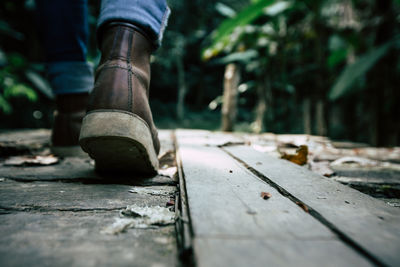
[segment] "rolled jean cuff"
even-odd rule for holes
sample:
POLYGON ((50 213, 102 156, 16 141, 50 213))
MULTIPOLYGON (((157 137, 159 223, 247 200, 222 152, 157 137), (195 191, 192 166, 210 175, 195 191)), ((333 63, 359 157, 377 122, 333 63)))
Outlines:
POLYGON ((70 94, 85 93, 89 93, 92 89, 94 84, 93 69, 93 65, 87 62, 75 61, 70 62, 53 62, 47 64, 48 74, 49 81, 55 95, 70 94))
POLYGON ((97 26, 99 33, 105 24, 111 22, 128 22, 140 28, 145 33, 156 49, 160 46, 163 38, 164 31, 167 25, 168 19, 171 12, 165 0, 146 0, 142 1, 126 0, 102 0, 100 13, 97 26))

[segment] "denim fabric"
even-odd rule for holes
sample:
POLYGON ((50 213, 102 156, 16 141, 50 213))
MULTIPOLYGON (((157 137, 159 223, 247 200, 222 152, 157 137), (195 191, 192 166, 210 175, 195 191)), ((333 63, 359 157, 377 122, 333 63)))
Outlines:
POLYGON ((86 59, 88 39, 88 15, 87 0, 36 0, 36 7, 39 33, 43 42, 46 62, 71 61, 85 61, 86 59))
MULTIPOLYGON (((36 5, 38 25, 39 32, 43 41, 49 79, 51 85, 56 95, 90 92, 94 84, 93 69, 91 65, 86 62, 88 38, 88 13, 87 0, 36 0, 36 5)), ((132 24, 141 29, 151 39, 157 48, 160 44, 170 11, 165 0, 102 0, 100 14, 98 22, 98 28, 109 22, 127 22, 132 24)))
POLYGON ((53 90, 56 95, 68 94, 85 93, 90 92, 93 87, 94 81, 93 70, 93 66, 89 63, 82 61, 63 61, 61 62, 52 62, 47 64, 48 79, 53 90))
POLYGON ((36 0, 36 6, 38 25, 38 30, 44 45, 44 51, 49 81, 55 95, 66 94, 83 93, 88 92, 92 89, 94 81, 93 74, 93 67, 86 62, 88 38, 88 13, 87 0, 36 0))
POLYGON ((98 22, 98 28, 100 29, 106 22, 118 22, 118 21, 131 23, 137 26, 144 31, 152 42, 154 43, 155 47, 160 47, 163 35, 167 22, 170 13, 170 9, 167 5, 166 0, 102 0, 101 5, 100 14, 98 22))

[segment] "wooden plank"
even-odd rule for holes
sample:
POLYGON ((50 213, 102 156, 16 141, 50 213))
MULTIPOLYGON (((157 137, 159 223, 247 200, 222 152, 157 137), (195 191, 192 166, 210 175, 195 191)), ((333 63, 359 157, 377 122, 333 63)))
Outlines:
POLYGON ((117 235, 102 234, 102 230, 113 223, 118 215, 118 211, 109 212, 95 211, 86 211, 82 212, 53 212, 39 213, 15 212, 8 214, 1 214, 0 219, 0 262, 2 267, 19 266, 33 266, 37 267, 50 266, 68 267, 73 266, 156 266, 178 266, 178 257, 176 247, 174 226, 167 226, 155 229, 129 229, 124 233, 117 235))
POLYGON ((69 183, 47 182, 41 182, 23 183, 10 180, 6 180, 0 183, 0 209, 7 210, 27 211, 66 210, 76 211, 87 210, 115 210, 122 209, 129 205, 139 203, 144 206, 164 206, 176 192, 176 187, 172 186, 164 186, 136 187, 125 185, 91 184, 69 183), (129 191, 132 189, 142 189, 139 193, 133 193, 129 191), (153 193, 152 195, 144 193, 140 193, 143 189, 153 193))
POLYGON ((239 134, 235 134, 223 132, 213 132, 205 130, 178 130, 177 133, 179 133, 179 145, 190 145, 213 146, 220 146, 228 144, 244 144, 244 140, 239 134))
MULTIPOLYGON (((198 265, 199 267, 218 266, 230 266, 234 267, 253 266, 322 266, 326 267, 349 266, 358 266, 362 265, 359 256, 345 246, 340 241, 334 240, 283 240, 271 238, 272 239, 238 239, 216 238, 197 238, 194 245, 196 253, 198 265)), ((364 265, 369 266, 369 262, 364 265)))
MULTIPOLYGON (((165 206, 177 192, 174 179, 158 175, 154 178, 135 181, 135 177, 115 177, 108 180, 96 175, 88 159, 82 158, 68 158, 53 166, 33 167, 0 167, 0 266, 179 266, 179 261, 174 226, 169 225, 145 229, 129 228, 117 234, 110 234, 105 231, 121 218, 121 211, 131 204, 143 207, 165 206), (139 184, 159 184, 164 182, 170 185, 142 187, 132 186, 139 184)), ((160 136, 162 146, 161 153, 174 150, 170 131, 161 131, 160 136)), ((173 167, 174 156, 172 152, 167 158, 168 165, 173 167)), ((23 139, 23 132, 19 132, 15 139, 23 139)), ((41 138, 44 133, 33 131, 41 138)), ((37 142, 28 140, 29 145, 37 142)), ((12 137, 11 133, 6 139, 12 137)))
POLYGON ((49 148, 49 144, 50 140, 51 130, 47 129, 26 129, 10 130, 4 129, 6 130, 0 130, 0 155, 1 157, 21 154, 41 152, 49 148))
POLYGON ((265 154, 244 146, 233 146, 223 148, 228 152, 250 166, 265 177, 288 192, 294 197, 313 209, 317 215, 328 221, 342 233, 356 243, 363 249, 376 257, 380 262, 388 265, 395 266, 400 264, 400 210, 391 207, 382 202, 332 180, 311 172, 305 168, 286 161, 274 158, 265 154))
POLYGON ((220 149, 216 147, 202 145, 197 142, 190 142, 187 130, 182 137, 181 131, 177 131, 177 138, 188 200, 189 212, 193 230, 196 262, 199 266, 244 266, 237 263, 244 262, 252 265, 254 253, 259 254, 258 259, 266 264, 274 257, 278 266, 283 266, 295 262, 297 258, 303 258, 312 266, 319 266, 323 264, 322 259, 331 261, 338 265, 354 265, 366 266, 371 265, 369 261, 342 242, 328 228, 306 213, 290 200, 281 195, 278 191, 259 179, 235 160, 220 149), (276 243, 278 247, 270 253, 265 252, 269 245, 257 246, 267 240, 276 243), (265 200, 260 197, 261 192, 268 192, 272 194, 271 199, 265 200), (246 247, 246 243, 238 242, 234 244, 238 240, 247 240, 251 246, 246 247), (319 252, 310 254, 310 246, 319 252), (301 242, 308 242, 309 246, 300 246, 301 242), (229 258, 224 265, 221 257, 229 258), (342 255, 340 258, 329 255, 342 255), (325 256, 315 257, 316 254, 325 256))

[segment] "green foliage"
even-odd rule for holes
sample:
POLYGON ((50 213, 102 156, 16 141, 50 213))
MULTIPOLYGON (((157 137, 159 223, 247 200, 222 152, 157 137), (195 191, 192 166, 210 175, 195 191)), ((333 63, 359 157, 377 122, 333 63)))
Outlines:
POLYGON ((243 52, 237 52, 229 54, 226 56, 222 58, 215 60, 214 59, 214 63, 219 64, 228 64, 234 62, 239 62, 246 63, 255 58, 257 58, 258 54, 258 53, 256 50, 250 49, 243 52))
POLYGON ((12 112, 12 108, 8 101, 0 94, 0 110, 1 110, 6 114, 10 114, 12 112))
POLYGON ((379 47, 374 49, 368 53, 360 57, 352 64, 347 66, 341 74, 330 91, 328 96, 330 100, 335 100, 350 92, 355 87, 352 87, 356 80, 367 73, 374 65, 379 59, 383 57, 392 46, 393 42, 389 42, 379 47))
MULTIPOLYGON (((239 65, 242 79, 238 97, 238 127, 251 132, 258 100, 269 96, 264 119, 264 129, 279 133, 303 133, 304 98, 311 103, 309 114, 312 122, 317 121, 315 103, 338 99, 335 103, 325 105, 324 110, 329 135, 335 138, 368 141, 366 128, 373 124, 367 114, 379 112, 369 105, 376 96, 382 93, 380 100, 381 112, 380 124, 387 124, 385 117, 392 123, 397 117, 389 117, 399 98, 397 86, 400 70, 399 43, 385 51, 380 51, 381 45, 400 32, 399 21, 400 0, 387 1, 369 0, 274 0, 199 0, 195 1, 181 0, 168 0, 172 13, 164 37, 162 46, 152 58, 151 100, 153 113, 159 127, 193 127, 218 129, 221 109, 224 65, 233 62, 239 65), (182 121, 176 122, 177 87, 187 89, 185 101, 187 111, 182 121), (378 10, 381 5, 389 2, 392 8, 378 10), (265 88, 271 88, 264 96, 258 92, 265 88), (363 93, 349 94, 358 90, 363 93), (381 86, 379 79, 383 75, 381 86)), ((43 64, 32 62, 44 62, 34 23, 34 1, 2 0, 0 5, 0 115, 3 127, 14 127, 14 121, 20 121, 19 127, 26 127, 32 120, 31 111, 40 108, 52 108, 40 94, 52 98, 51 90, 44 76, 43 64), (47 105, 30 104, 38 100, 47 105)), ((100 7, 100 1, 89 0, 91 33, 88 59, 96 64, 99 60, 95 32, 97 12, 100 7)), ((312 125, 311 133, 316 134, 316 126, 312 125)))
POLYGON ((218 28, 213 32, 212 37, 212 44, 207 48, 203 51, 202 56, 205 61, 215 56, 220 53, 225 46, 230 42, 230 35, 234 30, 235 28, 249 24, 263 14, 264 14, 264 8, 271 5, 276 1, 272 0, 261 0, 251 4, 246 8, 240 12, 234 17, 226 20, 222 22, 218 28))
POLYGON ((45 78, 32 68, 30 68, 24 72, 27 79, 36 89, 50 99, 54 99, 54 95, 50 86, 48 82, 45 78))
POLYGON ((348 53, 348 50, 344 48, 333 51, 327 59, 327 63, 330 68, 332 68, 345 61, 347 57, 348 53))
POLYGON ((14 70, 18 70, 23 68, 26 67, 26 61, 24 57, 18 53, 11 53, 7 56, 7 60, 10 67, 14 70))
POLYGON ((2 88, 2 91, 0 91, 0 108, 4 113, 9 114, 13 111, 12 107, 9 101, 12 98, 23 97, 27 99, 32 102, 36 102, 38 100, 38 96, 35 90, 25 84, 20 82, 16 77, 11 74, 1 70, 0 75, 0 88, 2 88))
POLYGON ((279 1, 274 4, 269 6, 268 6, 264 9, 264 13, 267 15, 271 16, 275 16, 281 13, 286 10, 293 5, 292 4, 292 3, 288 1, 279 1))
POLYGON ((222 15, 227 17, 232 18, 236 16, 236 11, 230 7, 225 4, 218 2, 215 7, 218 12, 222 15))
POLYGON ((6 99, 8 99, 12 97, 20 97, 18 96, 26 97, 28 100, 33 102, 37 101, 38 96, 37 95, 35 91, 31 88, 23 84, 16 84, 9 87, 8 87, 4 90, 4 94, 3 94, 6 99))
POLYGON ((11 114, 13 110, 12 106, 10 103, 11 98, 23 97, 27 99, 32 102, 36 102, 38 100, 38 96, 35 90, 31 87, 24 83, 21 79, 20 73, 25 71, 27 67, 27 63, 24 57, 17 53, 11 53, 5 57, 4 62, 4 67, 0 71, 0 109, 3 113, 7 114, 11 114))
MULTIPOLYGON (((2 120, 7 120, 14 123, 14 118, 22 125, 29 122, 24 119, 30 117, 28 110, 32 110, 35 104, 30 104, 26 105, 27 102, 34 103, 39 101, 38 91, 44 88, 43 83, 45 83, 43 76, 44 71, 43 64, 32 62, 41 62, 39 47, 35 17, 35 4, 33 0, 21 1, 4 0, 0 2, 0 116, 2 120), (24 105, 22 109, 18 108, 24 105)), ((6 122, 1 127, 10 127, 6 122)))
MULTIPOLYGON (((228 2, 217 6, 217 10, 227 18, 213 32, 209 39, 206 47, 202 52, 202 60, 211 60, 208 65, 235 63, 241 66, 242 84, 253 81, 256 89, 239 95, 239 109, 246 106, 256 112, 259 99, 269 99, 264 103, 267 107, 263 121, 266 129, 276 132, 286 128, 290 131, 301 128, 301 122, 291 120, 292 114, 304 114, 308 114, 308 121, 326 121, 329 133, 334 133, 338 125, 343 129, 340 133, 340 138, 350 138, 351 134, 363 136, 353 130, 365 128, 368 118, 358 121, 357 126, 352 126, 354 118, 374 113, 390 115, 392 119, 379 118, 380 121, 392 121, 396 103, 392 100, 399 97, 397 86, 400 68, 398 52, 400 42, 387 43, 394 35, 399 34, 398 19, 400 8, 399 1, 325 0, 321 1, 311 0, 302 1, 288 0, 265 1, 251 0, 249 5, 232 17, 228 2), (357 90, 364 90, 362 94, 347 97, 336 103, 334 108, 326 102, 338 99, 357 90), (376 105, 381 111, 373 110, 371 95, 380 97, 380 105, 376 105), (301 105, 304 98, 311 103, 310 109, 301 105), (323 114, 314 106, 317 102, 323 105, 323 114), (342 114, 350 112, 355 114, 352 120, 342 114), (382 88, 374 88, 381 84, 382 88)), ((216 95, 210 103, 210 109, 217 109, 222 99, 216 95)), ((311 125, 311 133, 325 134, 321 125, 311 125)))

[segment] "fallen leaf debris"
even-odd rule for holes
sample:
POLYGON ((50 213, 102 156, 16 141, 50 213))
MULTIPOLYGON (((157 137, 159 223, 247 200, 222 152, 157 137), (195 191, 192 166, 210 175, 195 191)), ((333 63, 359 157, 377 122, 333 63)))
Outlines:
POLYGON ((175 194, 175 190, 172 188, 168 190, 164 189, 158 189, 152 188, 140 187, 136 186, 138 187, 134 187, 128 191, 130 192, 130 193, 146 195, 161 196, 170 196, 175 194))
POLYGON ((120 217, 116 218, 113 224, 100 231, 104 234, 111 234, 115 235, 124 232, 130 228, 138 228, 142 229, 151 228, 155 228, 172 224, 175 222, 175 213, 171 211, 167 208, 158 206, 148 207, 141 207, 135 204, 134 205, 130 205, 120 212, 120 217))
POLYGON ((5 160, 3 164, 6 166, 46 166, 56 164, 59 162, 59 158, 52 155, 48 155, 50 156, 17 156, 11 157, 5 160))
POLYGON ((266 200, 272 197, 271 193, 267 192, 261 192, 261 197, 266 200))
POLYGON ((175 178, 175 177, 177 173, 177 167, 166 167, 168 168, 160 169, 158 171, 159 175, 160 175, 171 178, 175 178))
POLYGON ((283 153, 281 157, 283 159, 285 159, 299 165, 304 165, 307 163, 308 151, 308 146, 304 145, 302 145, 296 150, 296 154, 289 154, 283 153))

